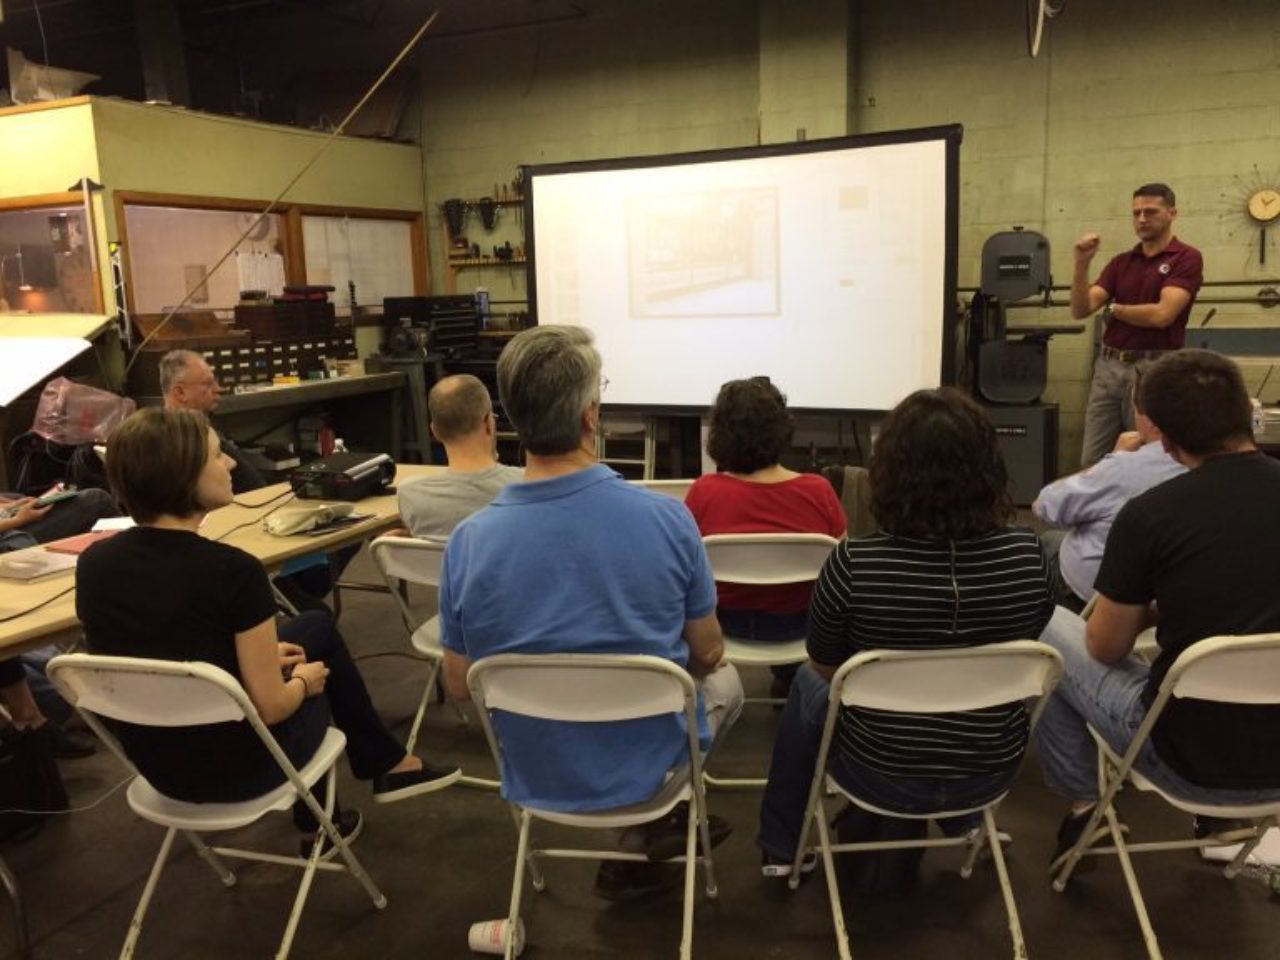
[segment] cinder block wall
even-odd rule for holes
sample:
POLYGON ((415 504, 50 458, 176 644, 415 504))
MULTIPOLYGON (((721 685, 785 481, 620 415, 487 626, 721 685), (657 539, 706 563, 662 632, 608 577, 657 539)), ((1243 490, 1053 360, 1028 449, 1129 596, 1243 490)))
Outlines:
MULTIPOLYGON (((447 197, 477 197, 512 179, 517 164, 687 151, 793 139, 801 128, 809 138, 955 122, 963 125, 959 283, 977 285, 982 242, 992 233, 1017 224, 1045 233, 1052 245, 1055 278, 1070 281, 1070 244, 1085 229, 1101 232, 1105 257, 1133 243, 1128 211, 1130 190, 1145 180, 1167 179, 1179 195, 1178 235, 1203 249, 1210 281, 1280 277, 1280 246, 1270 236, 1266 266, 1259 264, 1258 231, 1242 212, 1251 186, 1280 186, 1280 23, 1274 0, 1173 0, 1153 6, 1074 0, 1050 26, 1039 59, 1027 57, 1019 4, 905 0, 896 3, 823 0, 595 0, 587 17, 497 34, 435 40, 422 56, 421 127, 435 290, 447 289, 439 206, 447 197)), ((1049 399, 1062 407, 1060 462, 1064 472, 1076 466, 1094 340, 1091 326, 1084 334, 1051 341, 1049 399)), ((495 299, 524 296, 520 271, 501 269, 460 273, 459 290, 488 285, 495 299)), ((1277 324, 1280 311, 1220 304, 1213 324, 1277 324)), ((470 222, 467 235, 485 247, 519 233, 512 213, 490 236, 470 222)), ((1066 309, 1014 312, 1017 322, 1067 322, 1066 309)), ((1202 297, 1255 293, 1256 287, 1207 289, 1202 297)), ((1252 380, 1261 380, 1267 365, 1246 368, 1252 380)), ((1205 303, 1192 316, 1197 324, 1210 308, 1205 303)))

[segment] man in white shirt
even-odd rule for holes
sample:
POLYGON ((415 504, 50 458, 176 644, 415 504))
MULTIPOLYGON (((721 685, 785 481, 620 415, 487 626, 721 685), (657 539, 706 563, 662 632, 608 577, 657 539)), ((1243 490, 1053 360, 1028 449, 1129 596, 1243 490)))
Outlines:
POLYGON ((498 464, 496 454, 496 421, 489 392, 479 379, 470 375, 460 374, 443 378, 433 386, 427 398, 431 434, 445 446, 449 470, 444 475, 422 478, 404 484, 400 487, 398 499, 400 513, 406 527, 413 536, 445 538, 464 519, 491 502, 498 492, 509 483, 523 481, 523 469, 498 464))
POLYGON ((1092 597, 1107 538, 1116 514, 1130 499, 1188 470, 1163 449, 1160 431, 1143 412, 1137 395, 1142 373, 1136 370, 1133 403, 1137 430, 1121 433, 1113 450, 1093 466, 1045 486, 1031 508, 1044 523, 1066 531, 1064 536, 1042 536, 1055 574, 1055 600, 1078 614, 1092 597))

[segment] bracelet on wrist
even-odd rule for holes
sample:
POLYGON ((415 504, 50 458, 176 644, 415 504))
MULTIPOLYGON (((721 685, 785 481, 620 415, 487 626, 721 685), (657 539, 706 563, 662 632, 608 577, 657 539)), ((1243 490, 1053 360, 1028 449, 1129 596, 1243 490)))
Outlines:
POLYGON ((304 687, 304 700, 310 696, 310 687, 304 675, 294 673, 290 677, 291 681, 295 679, 301 681, 304 687))

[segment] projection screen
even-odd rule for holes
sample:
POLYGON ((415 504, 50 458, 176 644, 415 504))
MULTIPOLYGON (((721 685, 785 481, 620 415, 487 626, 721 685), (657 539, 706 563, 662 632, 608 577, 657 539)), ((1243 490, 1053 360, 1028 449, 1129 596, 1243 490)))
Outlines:
POLYGON ((583 325, 594 331, 610 383, 603 401, 610 407, 662 410, 706 409, 725 380, 766 374, 783 389, 794 409, 833 411, 888 410, 910 391, 951 381, 956 271, 958 125, 738 150, 525 167, 530 304, 537 323, 583 325))

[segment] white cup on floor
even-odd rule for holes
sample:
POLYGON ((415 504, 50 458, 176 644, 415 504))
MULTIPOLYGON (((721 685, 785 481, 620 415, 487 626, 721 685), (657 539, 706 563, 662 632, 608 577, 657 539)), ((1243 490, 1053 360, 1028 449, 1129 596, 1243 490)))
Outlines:
POLYGON ((470 949, 477 953, 502 955, 505 951, 509 929, 513 937, 513 957, 519 957, 523 951, 525 936, 523 920, 519 918, 513 926, 507 918, 472 923, 468 935, 470 949))

